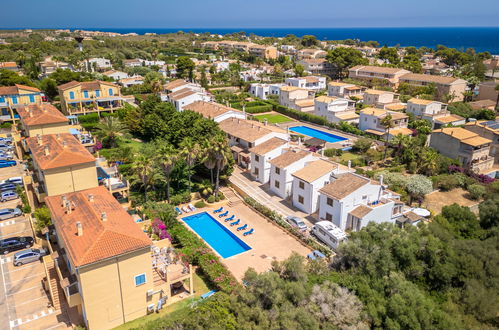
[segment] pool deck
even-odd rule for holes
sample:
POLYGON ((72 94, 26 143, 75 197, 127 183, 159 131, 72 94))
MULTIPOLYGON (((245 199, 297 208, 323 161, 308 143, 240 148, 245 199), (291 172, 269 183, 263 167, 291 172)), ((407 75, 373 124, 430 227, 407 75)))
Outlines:
MULTIPOLYGON (((228 216, 235 214, 237 218, 241 219, 240 226, 244 224, 248 224, 248 230, 253 227, 255 232, 251 235, 243 236, 244 231, 237 231, 237 226, 230 227, 230 222, 226 223, 212 212, 219 207, 206 207, 187 214, 183 214, 179 216, 179 220, 183 222, 182 218, 196 213, 207 212, 243 241, 251 247, 251 250, 239 254, 225 259, 221 258, 222 261, 239 281, 241 281, 247 269, 251 267, 258 272, 265 272, 271 268, 271 262, 274 260, 282 261, 289 257, 293 251, 305 257, 311 250, 293 237, 288 234, 277 226, 273 224, 244 204, 241 198, 228 189, 223 191, 228 199, 228 203, 224 205, 224 209, 229 211, 228 216)), ((189 226, 185 226, 190 230, 189 226)))
MULTIPOLYGON (((332 143, 328 142, 326 143, 325 148, 328 149, 332 148, 337 149, 345 148, 346 144, 352 145, 358 138, 358 136, 340 131, 340 130, 333 129, 323 126, 308 123, 304 122, 292 122, 288 123, 283 123, 275 125, 284 129, 299 126, 304 126, 321 131, 341 137, 348 139, 350 141, 341 141, 332 143)), ((296 134, 300 133, 291 132, 289 133, 296 134)), ((304 135, 303 133, 299 135, 304 135)))

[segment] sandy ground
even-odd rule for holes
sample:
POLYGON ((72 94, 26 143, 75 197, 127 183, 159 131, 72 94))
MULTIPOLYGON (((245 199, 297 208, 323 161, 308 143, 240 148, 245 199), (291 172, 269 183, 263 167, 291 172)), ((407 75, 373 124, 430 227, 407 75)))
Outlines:
POLYGON ((456 203, 462 206, 472 207, 478 204, 477 202, 466 198, 468 192, 461 188, 457 188, 450 191, 446 192, 439 191, 433 192, 425 196, 425 199, 422 205, 422 207, 429 209, 434 215, 441 213, 442 207, 456 203))

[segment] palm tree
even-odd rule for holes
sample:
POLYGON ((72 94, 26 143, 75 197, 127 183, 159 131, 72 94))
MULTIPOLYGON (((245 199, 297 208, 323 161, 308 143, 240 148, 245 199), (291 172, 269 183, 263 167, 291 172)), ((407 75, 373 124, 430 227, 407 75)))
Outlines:
POLYGON ((201 159, 201 161, 204 165, 206 168, 210 170, 210 181, 212 185, 214 183, 213 172, 214 167, 215 169, 216 163, 216 154, 211 141, 207 139, 208 140, 205 140, 202 147, 203 151, 203 155, 201 159))
POLYGON ((170 192, 171 174, 174 168, 178 158, 178 155, 172 145, 168 144, 165 142, 160 142, 157 149, 156 160, 161 168, 164 175, 167 187, 166 192, 166 199, 170 202, 170 192))
POLYGON ((106 117, 101 120, 101 122, 96 125, 96 135, 102 142, 102 143, 107 145, 108 147, 113 148, 117 147, 117 142, 118 136, 120 136, 127 133, 128 131, 125 126, 118 118, 114 117, 106 117))
POLYGON ((430 176, 434 175, 438 170, 439 166, 439 155, 437 151, 431 148, 425 147, 420 155, 421 170, 425 175, 430 176))
POLYGON ((387 114, 383 119, 381 119, 380 123, 385 129, 385 137, 386 135, 385 144, 385 148, 383 160, 387 160, 386 159, 388 148, 388 143, 390 128, 393 128, 394 126, 393 122, 392 121, 392 116, 391 114, 387 114))
POLYGON ((185 157, 185 159, 188 169, 189 192, 191 194, 191 187, 192 183, 191 179, 192 173, 192 169, 196 162, 199 157, 200 147, 198 143, 193 141, 191 138, 185 138, 180 145, 182 148, 181 154, 185 157))
POLYGON ((392 145, 396 146, 397 154, 398 155, 400 155, 405 148, 409 145, 411 141, 411 137, 407 135, 398 134, 392 138, 391 143, 392 145))
POLYGON ((224 169, 227 165, 232 154, 227 142, 223 136, 220 136, 213 140, 213 147, 216 160, 215 166, 216 170, 215 193, 218 193, 219 189, 219 177, 220 171, 224 169))
POLYGON ((135 158, 132 164, 132 171, 136 177, 140 182, 144 188, 145 201, 147 201, 147 193, 148 187, 152 184, 151 179, 154 175, 154 171, 152 163, 149 157, 145 156, 146 155, 139 154, 135 158))

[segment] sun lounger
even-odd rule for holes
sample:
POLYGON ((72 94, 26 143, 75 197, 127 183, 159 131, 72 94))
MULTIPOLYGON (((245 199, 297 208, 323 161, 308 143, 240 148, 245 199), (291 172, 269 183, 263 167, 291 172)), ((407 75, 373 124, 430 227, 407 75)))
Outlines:
POLYGON ((202 295, 201 294, 201 299, 206 299, 210 297, 216 293, 216 291, 214 290, 212 290, 208 292, 202 295))
POLYGON ((189 209, 192 211, 196 211, 196 206, 195 208, 192 204, 188 204, 189 209))
POLYGON ((232 226, 238 225, 240 223, 240 219, 238 219, 238 220, 230 224, 232 226))
POLYGON ((251 235, 254 231, 253 227, 252 229, 251 229, 243 234, 244 236, 251 235))
POLYGON ((226 217, 227 216, 229 212, 227 211, 226 211, 218 216, 220 217, 218 218, 226 217))
POLYGON ((248 226, 249 225, 245 224, 242 226, 237 228, 238 231, 245 230, 248 226))
POLYGON ((220 207, 220 208, 213 211, 213 213, 218 213, 223 211, 223 207, 220 207))
POLYGON ((232 221, 235 217, 235 215, 231 215, 233 216, 227 218, 224 220, 225 222, 232 221))
POLYGON ((184 206, 182 207, 182 211, 186 212, 184 213, 189 213, 190 211, 188 207, 184 206))
POLYGON ((177 207, 176 206, 175 210, 180 216, 182 213, 182 211, 177 207))

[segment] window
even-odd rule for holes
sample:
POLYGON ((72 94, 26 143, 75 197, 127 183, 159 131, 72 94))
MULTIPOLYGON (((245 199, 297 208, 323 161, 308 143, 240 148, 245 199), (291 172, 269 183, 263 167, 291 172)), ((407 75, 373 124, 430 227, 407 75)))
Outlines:
POLYGON ((333 206, 333 199, 332 199, 328 197, 326 203, 327 201, 327 205, 332 206, 333 206))
POLYGON ((254 171, 254 173, 257 177, 259 174, 259 168, 255 168, 254 171))
POLYGON ((328 213, 327 212, 325 216, 326 220, 331 221, 332 221, 332 215, 328 213))
POLYGON ((300 204, 304 204, 304 197, 300 195, 298 197, 298 201, 300 204))
POLYGON ((113 89, 111 88, 108 89, 109 96, 113 96, 113 89))
POLYGON ((29 95, 29 101, 30 103, 34 103, 35 102, 35 98, 34 95, 29 95))
POLYGON ((13 104, 17 104, 18 102, 17 96, 12 96, 12 102, 13 104))
POLYGON ((275 169, 275 173, 279 175, 280 173, 280 169, 276 167, 275 169))
POLYGON ((88 91, 86 90, 83 91, 84 97, 84 98, 88 98, 89 96, 88 91))
POLYGON ((95 95, 96 97, 100 97, 100 90, 95 90, 95 95))
POLYGON ((304 189, 305 185, 304 186, 304 182, 300 181, 299 183, 299 187, 300 189, 304 189))
POLYGON ((256 162, 259 162, 259 156, 257 155, 256 154, 254 158, 256 162))
POLYGON ((276 180, 275 179, 274 186, 277 188, 281 187, 280 186, 280 182, 276 180))
POLYGON ((4 103, 5 102, 5 98, 2 96, 0 96, 0 103, 4 103))
POLYGON ((143 274, 141 274, 134 277, 135 281, 135 286, 139 286, 145 284, 146 282, 146 277, 145 273, 143 274))
POLYGON ((69 94, 69 98, 71 99, 75 99, 75 93, 72 91, 70 91, 69 94))

